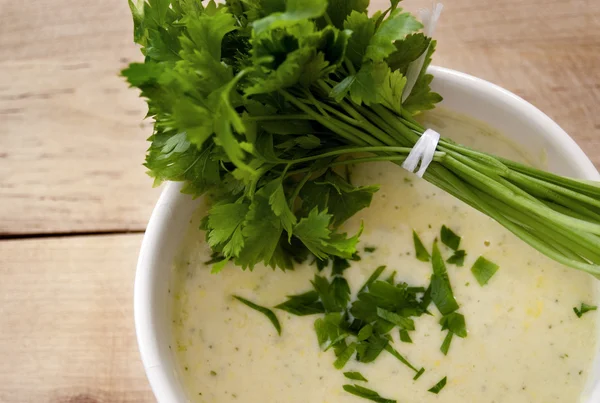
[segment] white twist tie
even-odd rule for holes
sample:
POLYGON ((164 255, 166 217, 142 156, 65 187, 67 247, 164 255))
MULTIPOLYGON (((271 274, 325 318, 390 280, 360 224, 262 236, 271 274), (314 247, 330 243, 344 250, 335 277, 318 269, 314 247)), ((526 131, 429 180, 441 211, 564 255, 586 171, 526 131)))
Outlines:
POLYGON ((405 161, 403 162, 402 167, 411 172, 414 172, 417 176, 422 177, 432 161, 441 135, 432 129, 427 129, 421 136, 410 152, 405 161), (415 172, 415 170, 420 163, 419 171, 415 172))

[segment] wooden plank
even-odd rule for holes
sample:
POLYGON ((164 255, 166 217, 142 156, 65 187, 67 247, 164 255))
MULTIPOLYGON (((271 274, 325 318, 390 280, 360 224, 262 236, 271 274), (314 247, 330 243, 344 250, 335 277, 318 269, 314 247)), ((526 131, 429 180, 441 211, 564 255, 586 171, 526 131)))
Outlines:
MULTIPOLYGON (((131 39, 131 20, 125 0, 91 1, 25 0, 20 2, 3 2, 0 15, 0 121, 0 227, 0 234, 143 230, 157 195, 140 165, 143 159, 144 140, 150 133, 149 125, 140 126, 145 108, 135 92, 128 90, 116 73, 130 60, 139 60, 140 56, 131 39)), ((600 2, 596 0, 526 0, 453 0, 447 2, 437 33, 439 43, 435 63, 482 77, 516 92, 551 116, 576 139, 596 164, 600 167, 600 116, 594 111, 600 102, 600 24, 600 2)), ((429 0, 408 0, 402 4, 412 10, 431 4, 429 0)), ((381 8, 388 2, 375 0, 372 7, 381 8)))
POLYGON ((52 233, 143 230, 158 195, 142 164, 146 147, 145 139, 152 133, 149 122, 141 123, 147 108, 136 92, 129 89, 117 73, 131 60, 141 58, 133 42, 130 12, 126 1, 29 1, 5 2, 0 15, 0 69, 3 73, 0 77, 0 202, 4 207, 0 212, 0 234, 52 233))
POLYGON ((154 401, 140 361, 134 334, 132 286, 138 249, 141 242, 141 235, 131 235, 52 238, 0 242, 0 373, 0 402, 23 403, 38 402, 61 403, 137 403, 154 401))

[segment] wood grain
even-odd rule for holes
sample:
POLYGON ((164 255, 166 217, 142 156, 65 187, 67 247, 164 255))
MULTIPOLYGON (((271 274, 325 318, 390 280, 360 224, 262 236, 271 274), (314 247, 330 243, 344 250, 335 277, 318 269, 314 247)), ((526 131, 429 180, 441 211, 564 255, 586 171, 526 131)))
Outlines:
POLYGON ((138 249, 141 242, 141 235, 129 235, 55 238, 6 241, 0 242, 0 386, 0 403, 137 403, 153 401, 138 353, 134 334, 132 286, 138 249))
MULTIPOLYGON (((143 230, 157 195, 140 167, 145 147, 144 140, 150 133, 149 123, 141 124, 145 106, 134 91, 128 90, 116 73, 129 61, 140 59, 139 53, 132 42, 131 20, 125 0, 92 1, 27 0, 20 2, 4 1, 0 10, 0 135, 0 234, 143 230)), ((575 138, 599 167, 600 163, 600 118, 596 111, 600 95, 600 2, 596 0, 508 0, 500 2, 491 0, 453 0, 447 3, 438 31, 439 49, 435 63, 479 76, 512 90, 539 107, 553 118, 575 138)), ((427 0, 409 0, 404 3, 411 11, 431 3, 427 0)), ((387 2, 379 0, 373 2, 373 8, 382 8, 387 2)))

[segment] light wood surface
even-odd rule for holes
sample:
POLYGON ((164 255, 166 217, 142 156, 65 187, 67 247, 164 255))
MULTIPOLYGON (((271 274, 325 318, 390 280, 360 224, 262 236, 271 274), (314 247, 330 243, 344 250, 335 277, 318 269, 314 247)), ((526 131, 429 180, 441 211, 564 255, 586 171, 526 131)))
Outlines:
POLYGON ((152 398, 137 351, 132 318, 133 302, 132 294, 135 262, 142 234, 112 236, 60 237, 30 240, 13 240, 0 242, 0 375, 0 403, 125 403, 152 402, 152 398))
MULTIPOLYGON (((20 1, 0 0, 0 237, 43 237, 0 241, 0 403, 29 402, 74 403, 153 402, 136 349, 132 318, 132 282, 141 235, 92 235, 88 233, 143 231, 158 194, 141 165, 151 127, 144 121, 145 103, 117 75, 128 62, 142 59, 132 40, 131 20, 126 0, 26 0, 20 1), (50 237, 54 234, 84 234, 88 236, 50 237)), ((576 139, 598 167, 600 160, 600 0, 448 0, 437 32, 438 48, 434 63, 482 77, 517 93, 547 113, 576 139)), ((430 4, 429 0, 408 0, 403 3, 412 11, 430 4)), ((379 0, 372 2, 376 9, 387 2, 379 0)))

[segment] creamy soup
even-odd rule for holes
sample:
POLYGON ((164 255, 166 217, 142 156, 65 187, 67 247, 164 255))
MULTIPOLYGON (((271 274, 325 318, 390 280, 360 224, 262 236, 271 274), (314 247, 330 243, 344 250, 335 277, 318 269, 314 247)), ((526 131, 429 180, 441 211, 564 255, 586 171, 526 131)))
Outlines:
MULTIPOLYGON (((174 264, 171 292, 173 299, 173 350, 179 363, 182 382, 192 402, 360 403, 368 400, 345 393, 341 385, 354 383, 344 377, 343 371, 358 371, 368 379, 368 383, 356 382, 398 402, 440 402, 517 403, 578 402, 596 350, 596 313, 591 312, 578 319, 572 307, 595 301, 593 278, 549 260, 488 218, 426 182, 390 163, 375 163, 354 168, 352 179, 355 184, 381 184, 381 190, 375 194, 371 207, 357 214, 343 227, 352 233, 364 221, 365 228, 359 249, 362 258, 344 272, 354 294, 379 265, 387 265, 386 273, 397 271, 396 279, 410 284, 428 286, 432 265, 415 259, 412 231, 416 229, 428 250, 443 224, 462 236, 461 248, 467 251, 464 267, 448 265, 449 276, 468 329, 468 338, 454 338, 447 357, 439 351, 446 332, 440 330, 438 311, 431 305, 432 315, 415 318, 416 330, 411 333, 413 344, 399 342, 397 331, 392 332, 394 347, 412 362, 427 370, 417 381, 413 381, 413 372, 389 354, 381 354, 373 363, 363 364, 351 359, 342 371, 333 368, 334 352, 320 350, 313 326, 315 316, 299 317, 274 309, 283 329, 280 337, 265 316, 232 299, 234 293, 266 307, 272 307, 285 301, 286 296, 311 290, 310 281, 316 272, 315 265, 300 265, 290 273, 257 266, 252 273, 230 265, 216 276, 205 263, 209 259, 210 251, 198 226, 203 210, 198 211, 190 226, 186 241, 174 264), (480 254, 501 266, 486 286, 480 286, 469 270, 480 254), (447 377, 447 386, 437 395, 427 391, 443 377, 447 377), (377 249, 369 254, 363 250, 373 245, 377 249)), ((518 160, 533 163, 490 129, 443 111, 427 116, 428 125, 461 143, 518 160)), ((442 253, 448 258, 450 250, 442 246, 442 253)))

